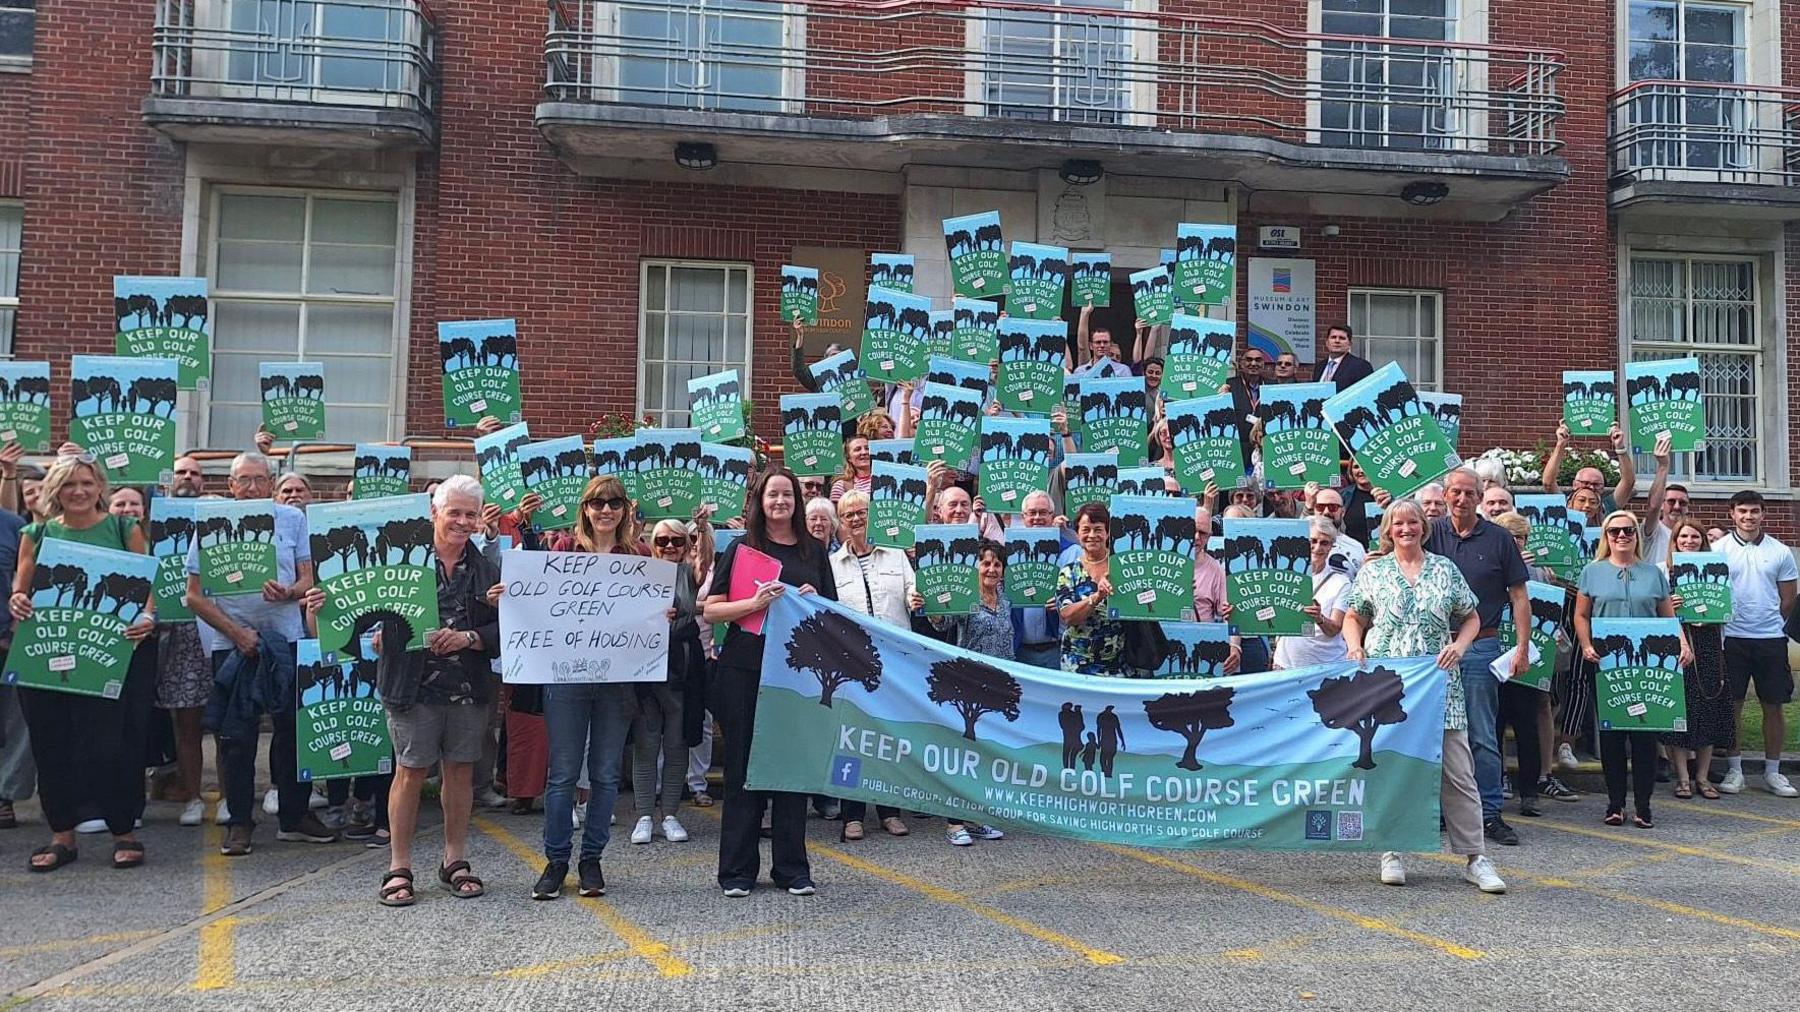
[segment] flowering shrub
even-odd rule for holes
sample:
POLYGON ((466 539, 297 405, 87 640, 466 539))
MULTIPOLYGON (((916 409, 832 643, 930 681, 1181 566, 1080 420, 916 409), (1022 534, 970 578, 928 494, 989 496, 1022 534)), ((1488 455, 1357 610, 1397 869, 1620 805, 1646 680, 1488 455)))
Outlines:
MULTIPOLYGON (((1513 488, 1540 487, 1544 462, 1550 450, 1540 443, 1536 448, 1529 450, 1512 450, 1495 447, 1481 454, 1478 460, 1499 460, 1504 467, 1508 485, 1513 488)), ((1607 451, 1570 448, 1565 452, 1559 465, 1557 479, 1559 487, 1565 490, 1570 488, 1575 474, 1584 467, 1595 467, 1603 472, 1607 486, 1612 487, 1619 479, 1618 461, 1607 451)))
POLYGON ((617 438, 631 435, 639 428, 655 428, 654 420, 647 414, 640 418, 624 412, 601 414, 589 427, 589 434, 594 438, 602 439, 617 438))

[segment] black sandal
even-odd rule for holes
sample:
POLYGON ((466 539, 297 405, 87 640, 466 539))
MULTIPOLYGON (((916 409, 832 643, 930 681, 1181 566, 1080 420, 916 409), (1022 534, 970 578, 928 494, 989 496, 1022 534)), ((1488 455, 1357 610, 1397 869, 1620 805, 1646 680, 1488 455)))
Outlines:
POLYGON ((59 843, 52 843, 33 852, 31 857, 35 858, 47 855, 53 856, 53 862, 47 865, 42 865, 32 861, 28 866, 32 872, 47 873, 58 869, 77 860, 78 850, 59 843))
POLYGON ((438 874, 441 885, 457 898, 474 898, 485 894, 485 886, 481 879, 473 875, 469 863, 465 860, 459 860, 447 866, 440 866, 438 874), (471 884, 475 887, 472 892, 464 887, 471 884))
POLYGON ((414 876, 410 868, 391 869, 384 875, 378 895, 379 903, 389 907, 404 907, 413 905, 418 899, 414 888, 414 876), (398 897, 403 891, 407 895, 398 897))
POLYGON ((113 848, 112 867, 116 869, 126 869, 140 867, 144 862, 145 847, 141 841, 133 840, 119 840, 114 842, 113 848))

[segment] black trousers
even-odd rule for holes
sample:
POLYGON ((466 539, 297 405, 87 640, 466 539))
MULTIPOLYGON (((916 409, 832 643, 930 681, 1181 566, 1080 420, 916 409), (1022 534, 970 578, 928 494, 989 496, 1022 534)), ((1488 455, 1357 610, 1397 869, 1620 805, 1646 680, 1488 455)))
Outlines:
POLYGON ((765 806, 772 806, 770 880, 782 888, 797 880, 811 878, 805 843, 807 796, 799 793, 750 791, 744 788, 753 731, 759 673, 719 666, 709 689, 708 704, 719 723, 723 737, 724 790, 718 878, 721 887, 753 887, 760 873, 760 824, 765 806))
POLYGON ((1514 733, 1518 767, 1515 789, 1521 800, 1534 800, 1537 796, 1537 786, 1542 773, 1541 748, 1538 720, 1539 709, 1545 696, 1542 691, 1507 681, 1500 684, 1498 699, 1496 741, 1503 743, 1505 730, 1510 725, 1514 733))
MULTIPOLYGON (((268 764, 271 781, 279 796, 279 826, 282 831, 296 830, 307 813, 312 784, 298 780, 297 733, 294 713, 271 715, 272 732, 269 739, 268 764)), ((225 800, 229 810, 231 826, 254 826, 261 805, 256 793, 256 751, 261 735, 257 734, 242 738, 216 736, 225 800)), ((216 672, 230 651, 215 651, 212 663, 216 672)))
POLYGON ((1630 767, 1629 774, 1636 812, 1646 818, 1650 817, 1650 803, 1656 787, 1657 757, 1656 752, 1657 734, 1646 732, 1606 730, 1598 732, 1600 757, 1609 798, 1608 811, 1623 811, 1626 793, 1628 751, 1630 767))
MULTIPOLYGON (((846 822, 853 821, 864 821, 866 816, 868 804, 862 801, 843 800, 841 804, 842 819, 846 822)), ((891 817, 897 817, 901 814, 901 810, 895 807, 877 804, 876 809, 878 819, 884 820, 891 817)))
POLYGON ((145 806, 144 757, 155 692, 155 646, 153 637, 141 643, 132 654, 118 700, 21 687, 18 693, 36 766, 41 804, 49 827, 53 833, 71 832, 78 823, 90 817, 102 818, 115 836, 131 833, 145 806))

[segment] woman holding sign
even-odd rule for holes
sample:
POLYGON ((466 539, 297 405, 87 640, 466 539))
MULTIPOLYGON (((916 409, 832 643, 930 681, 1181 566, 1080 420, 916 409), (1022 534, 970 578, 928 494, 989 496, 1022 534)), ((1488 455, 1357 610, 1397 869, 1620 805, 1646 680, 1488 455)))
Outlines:
POLYGON ((1076 540, 1081 549, 1081 558, 1063 567, 1059 575, 1055 598, 1062 626, 1062 671, 1107 677, 1125 677, 1128 673, 1124 658, 1124 629, 1119 620, 1108 618, 1108 601, 1113 589, 1110 577, 1111 520, 1107 507, 1095 501, 1082 505, 1075 515, 1076 540))
MULTIPOLYGON (((1668 749, 1675 774, 1674 796, 1687 799, 1697 792, 1704 799, 1717 800, 1721 794, 1708 779, 1714 749, 1728 750, 1736 727, 1723 666, 1721 623, 1684 623, 1683 630, 1693 654, 1693 662, 1683 668, 1688 730, 1663 735, 1661 740, 1668 749)), ((1666 573, 1676 553, 1708 552, 1711 546, 1701 525, 1686 517, 1678 522, 1670 535, 1670 554, 1660 564, 1666 573)), ((1681 595, 1671 593, 1671 602, 1678 611, 1684 605, 1681 595)))
MULTIPOLYGON (((1453 852, 1468 857, 1463 877, 1486 893, 1504 893, 1507 887, 1486 855, 1482 811, 1467 733, 1467 716, 1460 670, 1463 656, 1480 631, 1476 597, 1455 565, 1447 558, 1425 552, 1423 545, 1427 521, 1421 506, 1411 499, 1394 501, 1383 514, 1378 555, 1363 565, 1345 601, 1343 630, 1347 659, 1360 664, 1371 657, 1414 657, 1436 655, 1439 667, 1447 673, 1440 801, 1453 852)), ((1380 878, 1385 885, 1405 885, 1405 870, 1399 853, 1387 852, 1381 857, 1380 878)))
POLYGON ((1349 580, 1331 565, 1330 558, 1337 544, 1337 526, 1326 517, 1315 515, 1309 520, 1310 565, 1313 594, 1312 603, 1303 610, 1313 621, 1313 631, 1303 636, 1285 636, 1277 638, 1273 658, 1274 669, 1289 669, 1344 660, 1346 648, 1343 637, 1344 611, 1343 599, 1349 588, 1349 580))
POLYGON ((825 547, 807 531, 799 509, 800 483, 790 470, 780 468, 763 472, 750 486, 747 497, 744 535, 729 548, 714 570, 711 593, 705 600, 703 618, 709 624, 729 623, 709 688, 709 703, 724 736, 724 809, 721 828, 718 881, 727 898, 748 897, 759 875, 760 821, 765 806, 772 806, 770 879, 796 897, 815 892, 805 848, 806 796, 795 793, 747 791, 745 785, 764 650, 764 635, 747 631, 737 623, 762 614, 790 586, 802 594, 818 593, 835 601, 836 586, 825 547), (755 590, 746 596, 731 594, 734 569, 778 563, 778 575, 755 583, 755 590))
MULTIPOLYGON (((1602 543, 1596 548, 1596 559, 1583 569, 1578 580, 1574 625, 1585 661, 1597 665, 1602 657, 1592 641, 1592 618, 1672 618, 1675 614, 1666 574, 1661 568, 1642 559, 1638 519, 1631 511, 1617 510, 1607 515, 1602 522, 1602 543)), ((1657 762, 1655 734, 1604 729, 1598 732, 1602 766, 1609 797, 1604 823, 1614 826, 1623 825, 1628 752, 1635 824, 1638 828, 1652 829, 1651 798, 1654 794, 1657 762)), ((1684 669, 1694 664, 1686 630, 1683 626, 1679 658, 1684 669)))
MULTIPOLYGON (((116 698, 20 686, 19 695, 37 768, 42 807, 53 836, 51 844, 32 853, 29 864, 33 872, 50 872, 77 859, 75 828, 84 808, 96 809, 114 835, 112 864, 119 869, 142 865, 145 851, 133 827, 144 807, 143 772, 146 734, 155 686, 154 665, 149 651, 134 649, 116 698)), ((17 568, 8 610, 19 627, 14 638, 22 642, 34 615, 33 589, 38 551, 48 540, 65 540, 103 549, 147 554, 147 537, 137 521, 106 512, 110 496, 105 476, 90 454, 64 455, 49 467, 38 495, 47 518, 21 531, 17 568)), ((140 615, 123 632, 130 644, 141 644, 156 628, 148 591, 140 615)))
POLYGON ((872 461, 869 444, 870 440, 859 432, 844 441, 845 469, 830 487, 829 498, 836 506, 847 492, 856 491, 866 494, 870 491, 872 482, 872 461))

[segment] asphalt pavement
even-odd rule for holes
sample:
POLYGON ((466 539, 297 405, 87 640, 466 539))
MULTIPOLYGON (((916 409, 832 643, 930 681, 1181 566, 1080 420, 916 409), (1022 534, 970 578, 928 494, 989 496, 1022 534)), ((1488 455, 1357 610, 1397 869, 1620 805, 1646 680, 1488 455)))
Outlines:
POLYGON ((19 829, 0 832, 0 996, 0 1009, 340 1009, 612 1008, 778 1010, 822 1008, 1131 1010, 1173 1008, 1436 1009, 1773 1007, 1800 991, 1800 804, 1753 789, 1719 801, 1657 799, 1655 830, 1603 827, 1598 777, 1576 776, 1579 803, 1546 802, 1543 819, 1513 819, 1524 845, 1493 850, 1510 894, 1486 897, 1462 881, 1457 858, 1412 856, 1406 888, 1379 885, 1373 855, 1160 852, 1024 836, 958 849, 946 844, 941 820, 912 820, 912 836, 838 843, 837 824, 813 819, 808 838, 819 895, 797 899, 766 885, 746 900, 724 900, 713 883, 719 808, 681 810, 692 841, 630 846, 631 798, 624 796, 606 861, 607 897, 534 902, 527 895, 538 870, 541 815, 480 814, 470 850, 489 895, 462 901, 437 888, 429 873, 441 840, 433 815, 417 850, 422 899, 412 909, 382 909, 374 897, 387 854, 352 844, 275 844, 271 819, 258 829, 256 854, 237 860, 217 855, 218 829, 175 826, 176 804, 152 804, 143 832, 149 864, 129 873, 108 868, 106 837, 86 837, 81 861, 50 876, 28 873, 24 856, 46 838, 33 806, 19 829))

